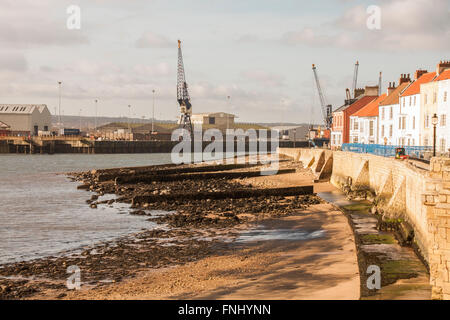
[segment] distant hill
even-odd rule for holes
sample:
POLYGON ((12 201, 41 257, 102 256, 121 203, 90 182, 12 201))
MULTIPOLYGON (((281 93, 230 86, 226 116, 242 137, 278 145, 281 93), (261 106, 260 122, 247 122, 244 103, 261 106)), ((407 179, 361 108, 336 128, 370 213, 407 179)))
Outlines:
MULTIPOLYGON (((81 123, 82 130, 89 128, 94 128, 95 124, 95 117, 65 115, 60 117, 65 128, 79 128, 81 123)), ((114 123, 126 123, 131 122, 131 127, 136 127, 144 124, 148 124, 152 122, 151 119, 120 117, 105 117, 97 117, 97 125, 98 127, 114 123)), ((254 128, 255 129, 263 129, 276 126, 307 126, 310 124, 304 123, 286 123, 278 122, 270 123, 260 122, 256 123, 244 122, 236 122, 236 127, 244 129, 254 128)), ((158 123, 158 125, 166 124, 170 128, 175 127, 176 121, 170 120, 155 119, 154 123, 158 123)), ((54 115, 52 117, 53 126, 58 123, 58 116, 54 115)), ((317 127, 317 124, 313 125, 317 127)))

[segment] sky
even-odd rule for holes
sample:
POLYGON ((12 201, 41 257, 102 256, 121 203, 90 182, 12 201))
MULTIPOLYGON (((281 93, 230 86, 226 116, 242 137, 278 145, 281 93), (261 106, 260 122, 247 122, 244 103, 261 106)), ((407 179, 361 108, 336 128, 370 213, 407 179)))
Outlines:
POLYGON ((450 0, 381 0, 377 1, 335 0, 311 1, 291 0, 52 0, 0 0, 0 104, 18 103, 46 104, 54 115, 58 105, 58 81, 61 81, 62 115, 95 115, 95 102, 98 98, 98 116, 129 116, 149 119, 152 115, 153 93, 155 89, 155 118, 175 121, 180 113, 176 97, 177 39, 181 40, 187 81, 194 113, 209 112, 227 112, 235 114, 240 122, 269 122, 322 123, 321 110, 311 66, 315 64, 327 102, 337 108, 344 103, 346 88, 351 88, 355 61, 359 61, 358 87, 378 84, 379 71, 383 72, 383 90, 403 73, 413 75, 416 69, 434 70, 439 60, 450 60, 450 0), (69 29, 66 21, 72 17, 66 10, 73 5, 80 7, 80 29, 69 29), (373 6, 379 8, 380 16, 374 16, 373 6))

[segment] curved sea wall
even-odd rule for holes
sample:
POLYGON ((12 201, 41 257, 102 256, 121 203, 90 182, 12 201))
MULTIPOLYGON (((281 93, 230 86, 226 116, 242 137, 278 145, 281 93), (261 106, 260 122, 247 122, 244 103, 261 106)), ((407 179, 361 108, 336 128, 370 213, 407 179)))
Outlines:
POLYGON ((433 158, 428 166, 413 161, 401 160, 373 155, 339 151, 333 151, 321 149, 279 148, 278 153, 302 162, 303 166, 311 168, 317 180, 328 180, 337 187, 344 190, 361 191, 367 190, 367 192, 374 195, 374 201, 377 211, 390 218, 401 218, 408 222, 414 229, 414 241, 430 268, 430 280, 433 287, 433 298, 442 299, 450 299, 450 282, 449 278, 450 262, 450 158, 433 158))

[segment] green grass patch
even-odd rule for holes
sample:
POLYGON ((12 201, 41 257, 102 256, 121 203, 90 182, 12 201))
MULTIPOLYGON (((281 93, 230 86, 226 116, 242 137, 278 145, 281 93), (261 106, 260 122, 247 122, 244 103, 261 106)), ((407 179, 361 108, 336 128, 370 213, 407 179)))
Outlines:
POLYGON ((366 234, 361 236, 361 241, 362 239, 363 244, 393 244, 397 243, 397 242, 393 236, 388 234, 384 235, 385 234, 379 235, 381 234, 366 234))
POLYGON ((344 206, 342 208, 347 211, 362 213, 369 213, 370 207, 371 209, 372 204, 363 202, 358 203, 344 206))

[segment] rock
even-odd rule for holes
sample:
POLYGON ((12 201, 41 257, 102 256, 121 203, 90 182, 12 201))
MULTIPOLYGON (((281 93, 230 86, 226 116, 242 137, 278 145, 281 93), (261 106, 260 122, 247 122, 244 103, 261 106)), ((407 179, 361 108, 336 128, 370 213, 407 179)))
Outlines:
POLYGON ((93 203, 90 205, 90 208, 96 209, 97 208, 97 204, 93 203))
POLYGON ((91 170, 91 175, 96 175, 97 174, 97 170, 93 169, 95 170, 91 170))

